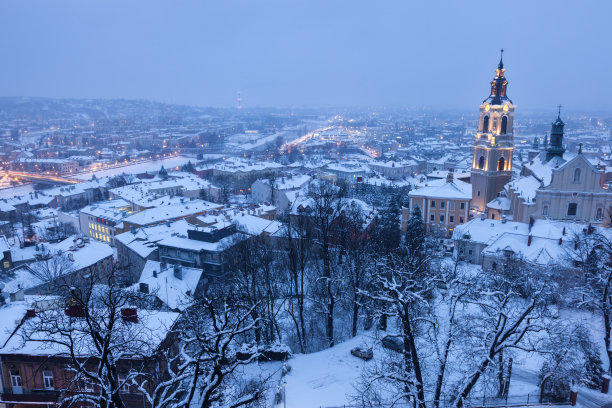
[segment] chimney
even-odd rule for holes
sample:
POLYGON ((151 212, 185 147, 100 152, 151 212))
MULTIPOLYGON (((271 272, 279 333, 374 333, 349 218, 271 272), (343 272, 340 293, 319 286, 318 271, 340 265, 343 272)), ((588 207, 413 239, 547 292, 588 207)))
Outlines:
POLYGON ((136 229, 134 225, 130 225, 130 231, 132 234, 136 234, 136 229))
POLYGON ((174 276, 174 277, 180 280, 182 280, 182 269, 180 265, 176 264, 173 266, 174 276))
POLYGON ((447 174, 446 181, 448 183, 452 183, 454 179, 454 174, 452 170, 449 170, 447 174))
MULTIPOLYGON (((139 289, 141 293, 146 294, 150 293, 149 292, 149 286, 147 283, 141 282, 139 285, 139 289)), ((156 273, 154 270, 154 274, 156 275, 156 273)))
POLYGON ((565 235, 566 233, 566 227, 564 226, 563 228, 562 235, 565 235))
POLYGON ((153 270, 152 273, 153 277, 156 278, 157 278, 158 274, 157 270, 153 270))
POLYGON ((483 212, 480 217, 483 222, 486 218, 486 214, 483 212))
POLYGON ((527 245, 530 246, 532 241, 532 235, 530 235, 532 234, 528 235, 528 241, 527 245))
POLYGON ((501 218, 502 225, 503 223, 504 225, 507 221, 507 219, 506 215, 502 215, 501 218))
POLYGON ((26 310, 25 318, 27 319, 31 318, 36 317, 36 313, 34 309, 30 309, 26 310))
POLYGON ((138 319, 137 310, 136 308, 124 308, 122 309, 121 310, 121 315, 124 322, 127 322, 138 323, 138 319))
POLYGON ((563 243, 562 238, 561 236, 559 239, 559 240, 558 244, 561 245, 562 245, 562 241, 563 243))

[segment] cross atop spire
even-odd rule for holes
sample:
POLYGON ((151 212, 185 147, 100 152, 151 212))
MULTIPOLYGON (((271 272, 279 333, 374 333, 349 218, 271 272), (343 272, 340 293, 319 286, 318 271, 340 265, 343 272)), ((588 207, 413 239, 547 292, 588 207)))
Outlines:
POLYGON ((500 61, 498 65, 498 69, 503 69, 503 51, 504 53, 503 47, 500 51, 500 61))

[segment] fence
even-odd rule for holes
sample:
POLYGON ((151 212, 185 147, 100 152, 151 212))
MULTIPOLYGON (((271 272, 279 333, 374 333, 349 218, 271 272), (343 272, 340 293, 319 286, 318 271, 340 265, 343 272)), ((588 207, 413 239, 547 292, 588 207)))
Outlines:
MULTIPOLYGON (((478 397, 468 398, 464 403, 464 407, 469 408, 500 408, 537 407, 546 407, 571 406, 570 401, 562 402, 558 402, 544 401, 539 404, 539 395, 535 394, 529 394, 521 396, 508 396, 507 398, 487 397, 478 397)), ((395 403, 392 407, 399 408, 414 408, 415 405, 413 401, 395 403)), ((348 405, 330 406, 321 406, 318 408, 364 408, 364 405, 358 405, 346 404, 348 405)), ((447 408, 453 404, 445 398, 440 401, 440 408, 447 408)), ((426 407, 433 407, 433 401, 426 401, 426 407)), ((366 408, 383 408, 383 406, 371 405, 366 408)))

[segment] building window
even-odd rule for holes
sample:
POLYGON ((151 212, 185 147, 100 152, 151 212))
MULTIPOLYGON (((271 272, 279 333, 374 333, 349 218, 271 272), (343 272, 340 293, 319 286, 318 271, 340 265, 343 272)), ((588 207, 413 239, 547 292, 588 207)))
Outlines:
POLYGON ((437 207, 436 206, 436 201, 434 200, 433 199, 430 203, 430 207, 433 208, 437 207))
POLYGON ((11 370, 10 372, 11 382, 11 386, 13 387, 17 387, 21 388, 22 386, 22 382, 20 374, 21 373, 17 370, 11 370))
POLYGON ((44 389, 49 390, 53 390, 54 386, 53 375, 51 371, 43 371, 42 373, 43 379, 43 383, 44 389))
POLYGON ((570 203, 568 204, 567 215, 570 216, 576 216, 577 212, 577 203, 570 203))
POLYGON ((460 209, 462 209, 462 211, 465 207, 465 203, 461 202, 463 203, 460 203, 460 209))
POLYGON ((480 157, 478 165, 479 170, 480 169, 484 169, 485 164, 485 160, 484 156, 480 156, 480 157))
POLYGON ((453 224, 454 222, 454 217, 455 216, 451 215, 449 217, 449 223, 453 224))
POLYGON ((434 222, 433 221, 435 220, 435 216, 436 215, 432 214, 430 216, 430 221, 434 222))
POLYGON ((549 209, 548 205, 544 205, 543 208, 542 213, 544 216, 548 216, 549 210, 549 209))
POLYGON ((130 392, 130 388, 128 382, 127 384, 126 377, 124 376, 119 376, 118 379, 119 384, 122 384, 120 390, 120 392, 122 392, 126 393, 130 392))
POLYGON ((576 168, 574 171, 574 175, 573 180, 574 183, 580 183, 581 174, 581 170, 580 168, 576 168))
POLYGON ((596 219, 602 219, 603 217, 603 208, 599 207, 598 209, 597 207, 596 214, 596 219))
POLYGON ((464 223, 464 219, 461 215, 459 219, 461 224, 464 223))
POLYGON ((504 171, 505 169, 505 159, 502 157, 501 157, 498 162, 498 171, 504 171))
POLYGON ((442 201, 440 204, 440 208, 443 209, 445 208, 445 201, 442 201))
POLYGON ((480 197, 481 193, 480 191, 477 191, 477 196, 480 197))
POLYGON ((440 222, 443 223, 445 218, 446 217, 442 214, 441 216, 440 214, 440 222))
POLYGON ((472 255, 473 254, 473 250, 471 248, 468 252, 469 255, 472 255))
POLYGON ((501 122, 501 129, 500 134, 506 134, 507 130, 507 124, 508 120, 507 116, 503 116, 501 122))
POLYGON ((483 118, 483 127, 482 131, 486 133, 489 129, 489 117, 488 115, 483 118))

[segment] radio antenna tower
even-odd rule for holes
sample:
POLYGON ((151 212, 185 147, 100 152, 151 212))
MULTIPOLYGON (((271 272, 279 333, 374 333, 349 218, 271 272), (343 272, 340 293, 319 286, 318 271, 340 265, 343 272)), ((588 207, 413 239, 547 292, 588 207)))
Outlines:
POLYGON ((237 104, 237 109, 242 109, 242 104, 241 91, 238 91, 237 94, 237 100, 238 106, 237 104))

